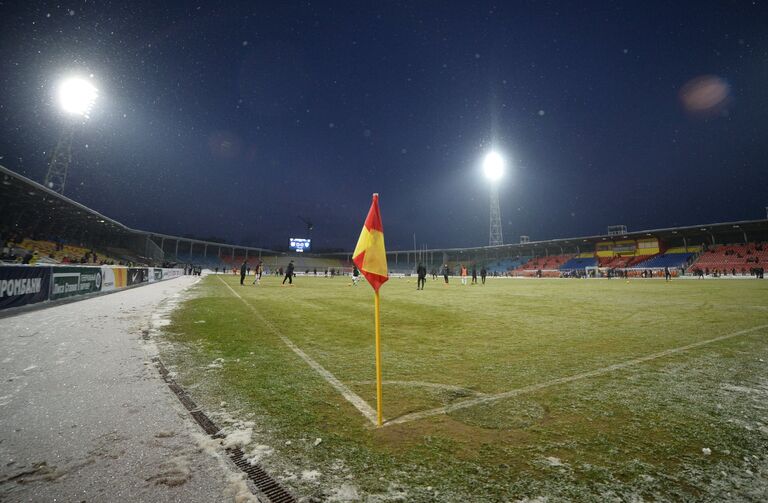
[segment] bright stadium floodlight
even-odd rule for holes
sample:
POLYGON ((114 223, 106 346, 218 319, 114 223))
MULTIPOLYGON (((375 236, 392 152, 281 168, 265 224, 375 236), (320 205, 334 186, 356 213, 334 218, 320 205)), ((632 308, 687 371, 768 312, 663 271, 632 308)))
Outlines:
POLYGON ((483 169, 485 177, 492 182, 496 182, 503 176, 505 164, 504 160, 500 154, 494 151, 492 151, 485 156, 483 163, 483 169))
POLYGON ((498 182, 504 174, 505 162, 504 158, 497 151, 491 151, 484 157, 482 165, 484 174, 490 183, 490 221, 489 246, 499 246, 503 245, 499 198, 499 186, 498 182))
POLYGON ((91 110, 98 96, 98 89, 87 79, 80 77, 74 76, 62 79, 55 90, 55 96, 58 107, 69 116, 64 122, 64 128, 50 160, 48 170, 44 180, 44 185, 53 191, 63 194, 66 181, 68 168, 72 158, 72 139, 75 133, 75 129, 83 124, 89 118, 91 110))
POLYGON ((59 84, 58 91, 58 98, 59 104, 63 110, 67 113, 87 118, 95 101, 98 96, 98 91, 95 86, 85 79, 77 77, 72 77, 64 80, 59 84))

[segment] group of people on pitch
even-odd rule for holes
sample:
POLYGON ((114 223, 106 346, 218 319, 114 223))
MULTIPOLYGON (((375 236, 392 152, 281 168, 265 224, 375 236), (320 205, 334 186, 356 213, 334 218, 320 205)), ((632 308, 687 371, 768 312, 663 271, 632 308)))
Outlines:
MULTIPOLYGON (((284 278, 282 284, 283 286, 287 280, 290 286, 294 280, 292 279, 295 275, 295 267, 293 261, 291 260, 286 268, 284 278)), ((263 272, 263 262, 259 259, 258 261, 253 269, 254 277, 253 285, 259 285, 263 272)), ((245 279, 250 269, 246 261, 243 262, 240 268, 240 284, 244 286, 245 279)))
MULTIPOLYGON (((417 290, 423 290, 426 283, 427 269, 421 262, 417 267, 417 290)), ((462 286, 467 284, 468 270, 464 264, 460 264, 460 274, 462 286)), ((449 285, 449 277, 451 274, 448 264, 443 264, 442 271, 445 285, 449 285)), ((471 271, 471 284, 478 284, 478 272, 476 264, 472 264, 471 271)), ((483 265, 480 270, 480 275, 482 284, 485 284, 487 276, 487 269, 483 265)), ((436 271, 433 269, 432 275, 433 279, 437 279, 436 271)))

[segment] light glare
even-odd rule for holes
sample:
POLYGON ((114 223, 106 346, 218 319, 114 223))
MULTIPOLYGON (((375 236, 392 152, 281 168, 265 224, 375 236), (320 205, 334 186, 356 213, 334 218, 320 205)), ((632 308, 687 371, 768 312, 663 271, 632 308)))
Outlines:
POLYGON ((76 77, 65 79, 60 85, 58 91, 58 98, 61 108, 67 113, 88 118, 92 107, 98 95, 98 90, 89 81, 76 77))
POLYGON ((489 152, 486 156, 483 162, 483 166, 484 176, 491 181, 498 181, 503 175, 505 163, 504 160, 498 152, 489 152))

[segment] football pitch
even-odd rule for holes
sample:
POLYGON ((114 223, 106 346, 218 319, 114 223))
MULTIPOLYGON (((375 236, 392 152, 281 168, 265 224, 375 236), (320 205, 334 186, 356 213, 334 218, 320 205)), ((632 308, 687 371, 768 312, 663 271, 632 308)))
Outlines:
POLYGON ((755 280, 532 280, 489 279, 485 285, 462 286, 455 276, 448 285, 429 279, 425 291, 417 291, 414 279, 392 278, 381 290, 384 427, 374 426, 376 408, 372 289, 364 283, 350 287, 349 278, 297 277, 293 287, 282 287, 277 277, 264 278, 260 286, 240 285, 238 276, 205 277, 174 312, 160 347, 163 360, 176 374, 176 380, 213 416, 233 428, 247 428, 253 439, 243 449, 298 496, 312 500, 399 501, 510 501, 540 498, 583 501, 628 500, 766 500, 768 488, 768 283, 755 280))

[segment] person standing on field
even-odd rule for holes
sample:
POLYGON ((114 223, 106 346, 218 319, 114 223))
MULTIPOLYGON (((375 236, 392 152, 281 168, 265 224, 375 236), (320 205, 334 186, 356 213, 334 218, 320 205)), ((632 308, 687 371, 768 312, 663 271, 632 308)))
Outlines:
POLYGON ((260 285, 260 282, 262 270, 262 262, 259 260, 256 264, 253 270, 254 274, 254 279, 253 284, 256 285, 260 285))
POLYGON ((244 285, 244 281, 246 276, 247 268, 247 264, 244 260, 240 268, 240 282, 241 286, 244 285))
POLYGON ((670 281, 671 279, 671 274, 668 266, 664 268, 665 281, 670 281))
POLYGON ((467 283, 467 276, 468 272, 466 267, 462 263, 460 266, 461 281, 462 285, 466 285, 467 283))
POLYGON ((426 282, 426 278, 427 272, 426 267, 420 263, 417 267, 417 277, 418 275, 417 284, 417 290, 423 290, 426 282))
POLYGON ((486 281, 487 271, 485 266, 482 266, 481 269, 480 273, 481 275, 481 281, 483 285, 484 285, 486 281))
POLYGON ((357 286, 359 280, 359 276, 360 274, 358 269, 356 265, 353 262, 352 280, 353 286, 357 286))
POLYGON ((477 269, 476 264, 473 264, 472 267, 472 277, 471 284, 477 284, 477 269))
POLYGON ((444 282, 446 286, 448 285, 449 281, 449 268, 447 264, 444 264, 443 269, 444 282))
POLYGON ((291 260, 287 266, 285 276, 282 283, 284 285, 286 280, 288 280, 290 286, 291 284, 292 286, 292 279, 294 272, 294 264, 292 260, 291 260))

